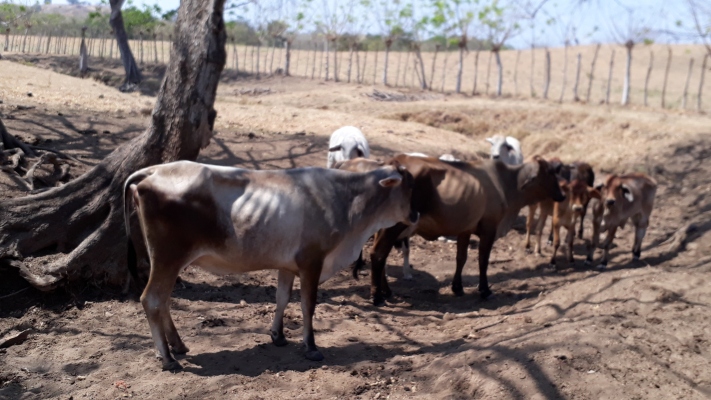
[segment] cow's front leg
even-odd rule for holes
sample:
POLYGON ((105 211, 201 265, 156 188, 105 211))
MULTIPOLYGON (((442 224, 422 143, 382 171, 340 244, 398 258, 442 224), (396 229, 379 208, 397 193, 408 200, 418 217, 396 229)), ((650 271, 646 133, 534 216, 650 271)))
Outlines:
POLYGON ((403 278, 406 280, 413 280, 413 270, 411 266, 409 258, 410 252, 410 248, 409 237, 407 237, 402 240, 403 270, 403 278))
POLYGON ((604 269, 607 267, 609 259, 609 251, 616 233, 617 227, 615 226, 608 230, 606 239, 603 244, 603 257, 600 264, 596 267, 599 269, 604 269))
POLYGON ((491 296, 492 292, 489 287, 488 282, 487 270, 488 268, 490 254, 496 237, 496 224, 491 224, 488 226, 494 226, 493 231, 490 227, 488 230, 482 232, 478 235, 480 240, 479 245, 479 273, 480 277, 479 284, 479 289, 480 297, 484 300, 491 296))
POLYGON ((638 217, 633 219, 635 227, 635 236, 634 243, 632 251, 634 260, 639 260, 641 256, 641 250, 642 242, 646 234, 648 224, 648 220, 643 220, 638 217))
POLYGON ((316 305, 318 284, 322 266, 322 262, 320 259, 318 263, 313 263, 305 268, 300 268, 301 300, 301 305, 304 323, 303 330, 303 341, 306 347, 305 357, 310 360, 315 361, 319 361, 323 360, 324 356, 318 349, 315 344, 313 325, 313 317, 316 305))
POLYGON ((272 326, 270 332, 273 343, 277 346, 284 346, 288 344, 283 331, 283 321, 284 313, 292 294, 293 283, 295 276, 293 273, 285 270, 279 270, 278 275, 278 284, 276 296, 276 309, 272 326))
POLYGON ((468 255, 468 250, 470 238, 470 233, 462 234, 457 236, 456 271, 452 283, 452 290, 456 296, 464 296, 462 277, 463 268, 466 263, 468 255))
POLYGON ((371 254, 371 295, 374 306, 380 306, 385 304, 385 298, 389 297, 391 293, 385 273, 385 267, 388 256, 399 236, 407 227, 402 224, 398 224, 390 228, 378 232, 375 236, 373 247, 371 254))

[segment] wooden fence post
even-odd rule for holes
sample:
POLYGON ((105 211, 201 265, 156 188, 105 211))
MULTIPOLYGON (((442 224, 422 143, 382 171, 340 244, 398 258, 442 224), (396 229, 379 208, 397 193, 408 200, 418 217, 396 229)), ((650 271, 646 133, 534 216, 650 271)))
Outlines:
POLYGON ((702 95, 704 83, 705 73, 705 71, 707 67, 707 61, 711 55, 707 54, 706 54, 703 59, 700 78, 698 91, 697 98, 697 111, 701 113, 702 107, 702 95))
POLYGON ((668 56, 663 83, 662 94, 661 103, 661 107, 664 108, 666 107, 665 100, 668 77, 670 69, 672 57, 672 51, 671 47, 668 47, 668 56))
POLYGON ((514 83, 514 97, 517 97, 518 93, 518 81, 517 77, 518 73, 518 69, 519 61, 521 53, 521 49, 517 50, 515 62, 514 73, 513 79, 514 83))
POLYGON ((550 84, 550 79, 551 61, 550 52, 547 47, 545 50, 545 62, 544 81, 543 98, 547 100, 550 84))
POLYGON ((653 51, 650 50, 650 55, 648 67, 645 79, 644 94, 644 105, 648 107, 648 86, 651 74, 653 67, 654 55, 653 51))
POLYGON ((686 109, 688 93, 688 88, 693 68, 694 61, 694 57, 690 58, 690 59, 687 76, 685 83, 682 99, 682 104, 681 108, 686 109))
POLYGON ((591 64, 590 72, 589 77, 589 81, 586 96, 586 103, 590 103, 591 90, 593 82, 594 76, 594 71, 596 62, 601 45, 601 44, 598 43, 595 50, 591 64))
POLYGON ((581 68, 581 53, 578 53, 577 56, 576 68, 575 83, 573 89, 573 99, 575 102, 579 102, 580 100, 578 93, 579 83, 581 68))
POLYGON ((563 75, 562 88, 561 93, 559 99, 559 103, 563 102, 564 95, 567 84, 567 71, 568 73, 567 63, 569 46, 569 42, 567 41, 566 41, 564 49, 563 70, 563 75))
POLYGON ((607 84, 605 102, 605 104, 609 104, 609 100, 611 88, 611 82, 613 71, 614 61, 615 51, 613 48, 611 55, 607 84))

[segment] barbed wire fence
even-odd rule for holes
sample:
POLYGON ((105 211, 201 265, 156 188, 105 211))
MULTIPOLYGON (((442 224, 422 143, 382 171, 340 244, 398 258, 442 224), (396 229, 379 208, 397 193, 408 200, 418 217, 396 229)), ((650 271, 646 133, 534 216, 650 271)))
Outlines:
MULTIPOLYGON (((563 103, 620 104, 625 64, 614 57, 623 53, 622 47, 613 43, 563 48, 541 48, 500 51, 503 68, 503 97, 543 99, 563 103), (520 90, 528 85, 531 90, 520 90)), ((705 90, 705 75, 711 67, 707 50, 702 45, 673 45, 653 44, 636 48, 633 53, 630 105, 657 108, 693 110, 704 112, 711 111, 711 90, 705 90)), ((355 84, 384 86, 385 58, 384 45, 362 44, 335 51, 317 40, 294 44, 289 51, 289 75, 314 80, 326 80, 355 84)), ((394 89, 419 90, 423 78, 432 91, 449 93, 455 92, 459 61, 458 49, 421 53, 426 72, 431 76, 422 77, 414 52, 409 49, 390 50, 386 87, 394 89)), ((72 57, 79 56, 80 35, 52 28, 35 33, 31 25, 14 29, 5 29, 0 47, 5 54, 47 55, 72 57)), ((256 46, 235 43, 234 38, 227 38, 227 70, 260 78, 282 75, 286 72, 286 47, 284 41, 276 40, 256 46)), ((467 49, 463 56, 462 92, 469 95, 494 96, 495 81, 498 75, 495 64, 486 61, 492 53, 487 50, 467 49)), ((142 31, 129 44, 139 65, 168 63, 172 36, 142 31)), ((120 54, 113 33, 109 30, 88 33, 86 43, 90 59, 119 60, 120 54)))

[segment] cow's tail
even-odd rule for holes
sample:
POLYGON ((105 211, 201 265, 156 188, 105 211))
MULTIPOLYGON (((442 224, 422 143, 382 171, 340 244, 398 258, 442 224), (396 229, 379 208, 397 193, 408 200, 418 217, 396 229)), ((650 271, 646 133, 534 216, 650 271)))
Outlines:
POLYGON ((137 287, 141 287, 140 281, 137 268, 138 261, 136 248, 132 238, 130 222, 130 218, 132 205, 135 207, 133 196, 133 190, 132 186, 137 184, 152 174, 144 169, 132 174, 125 182, 123 191, 124 207, 124 220, 127 238, 127 265, 131 278, 135 283, 137 287))

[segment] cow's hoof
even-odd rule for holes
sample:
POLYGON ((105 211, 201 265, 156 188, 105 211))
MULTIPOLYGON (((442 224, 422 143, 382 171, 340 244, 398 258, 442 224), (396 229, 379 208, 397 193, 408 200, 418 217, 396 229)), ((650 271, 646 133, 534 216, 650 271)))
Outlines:
POLYGON ((584 265, 588 266, 592 265, 592 260, 593 262, 592 258, 586 258, 584 262, 584 265))
POLYGON ((533 251, 530 247, 526 247, 525 250, 526 254, 532 254, 533 252, 533 251))
POLYGON ((278 347, 282 347, 287 345, 288 343, 287 339, 285 338, 283 334, 281 335, 276 332, 270 330, 270 334, 273 344, 278 347))
POLYGON ((603 263, 599 264, 596 268, 599 270, 605 270, 607 266, 607 264, 601 264, 603 263))
POLYGON ((167 362, 163 362, 162 366, 162 370, 165 371, 173 371, 182 370, 183 368, 179 362, 174 360, 173 361, 167 362))
POLYGON ((318 350, 307 350, 305 354, 305 356, 308 360, 315 361, 322 361, 324 358, 323 354, 318 350))
POLYGON ((486 300, 491 298, 493 294, 493 292, 489 289, 488 288, 485 290, 480 290, 479 295, 481 300, 486 300))
POLYGON ((634 252, 633 250, 633 259, 634 261, 638 261, 640 259, 641 255, 641 251, 639 252, 634 252))
POLYGON ((456 295, 454 296, 460 297, 464 295, 464 291, 462 286, 452 286, 452 292, 456 295))
POLYGON ((384 306, 386 302, 384 297, 380 295, 378 295, 373 297, 373 305, 377 307, 379 307, 384 306))
POLYGON ((173 354, 182 355, 183 355, 189 352, 189 348, 183 343, 179 343, 178 345, 170 347, 173 354))

